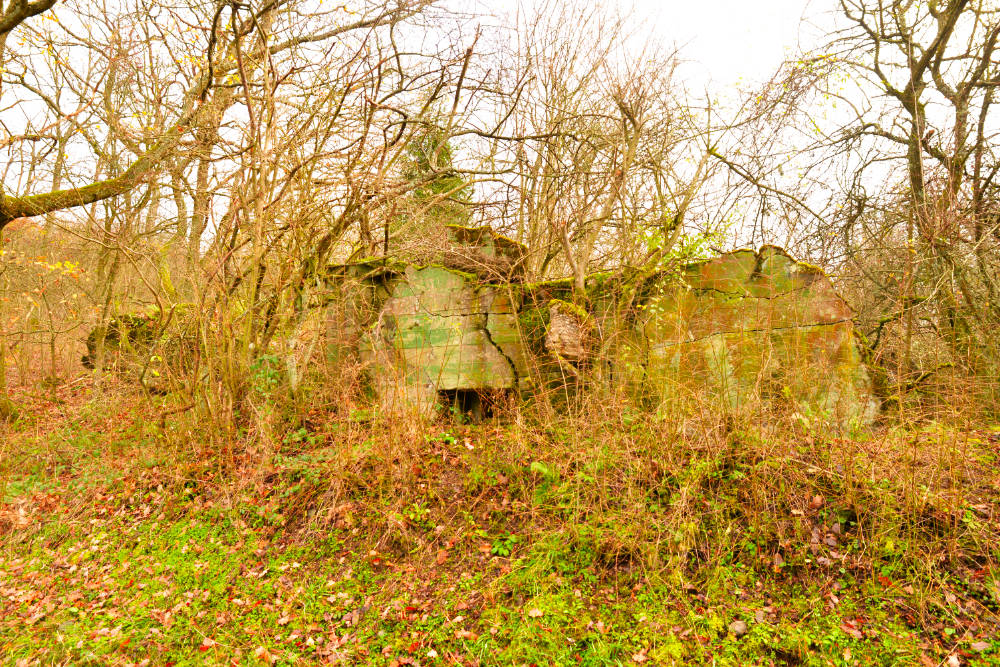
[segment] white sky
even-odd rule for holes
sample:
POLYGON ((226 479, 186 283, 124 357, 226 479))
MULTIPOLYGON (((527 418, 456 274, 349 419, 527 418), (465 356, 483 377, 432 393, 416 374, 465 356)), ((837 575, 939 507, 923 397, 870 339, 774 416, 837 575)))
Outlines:
MULTIPOLYGON (((668 50, 678 47, 683 66, 678 73, 691 93, 697 96, 708 90, 716 100, 733 91, 735 86, 753 86, 769 79, 785 59, 796 52, 817 47, 836 26, 839 0, 564 0, 568 2, 593 3, 619 13, 630 20, 633 29, 630 37, 639 45, 649 38, 668 50)), ((448 0, 447 5, 455 9, 494 13, 501 17, 507 12, 516 12, 518 7, 529 8, 561 0, 448 0)))
POLYGON ((665 45, 678 45, 682 59, 691 61, 682 72, 688 84, 694 86, 704 85, 710 81, 717 86, 759 82, 769 78, 785 58, 796 50, 800 40, 803 46, 810 47, 816 45, 817 23, 828 29, 832 19, 827 12, 833 5, 832 0, 596 0, 628 12, 642 29, 648 26, 654 37, 665 45), (807 18, 814 27, 799 25, 807 18))

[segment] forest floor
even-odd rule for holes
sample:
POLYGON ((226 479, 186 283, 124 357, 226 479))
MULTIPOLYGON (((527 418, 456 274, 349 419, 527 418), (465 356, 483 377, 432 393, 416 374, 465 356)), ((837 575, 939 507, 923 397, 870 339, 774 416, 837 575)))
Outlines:
POLYGON ((199 665, 203 664, 522 665, 935 665, 1000 664, 1000 474, 1000 428, 958 429, 931 422, 903 430, 884 427, 846 439, 789 430, 784 437, 730 426, 719 431, 695 422, 658 426, 625 414, 582 423, 556 420, 535 428, 516 421, 468 426, 447 422, 402 424, 315 419, 284 433, 272 448, 207 445, 195 433, 165 439, 156 404, 125 393, 96 397, 82 381, 45 396, 16 396, 31 417, 0 427, 0 662, 5 665, 199 665))

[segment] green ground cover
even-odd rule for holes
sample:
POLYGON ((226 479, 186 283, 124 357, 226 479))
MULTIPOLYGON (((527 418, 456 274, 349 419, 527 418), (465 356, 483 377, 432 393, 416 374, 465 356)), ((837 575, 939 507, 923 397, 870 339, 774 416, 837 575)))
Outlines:
POLYGON ((936 424, 839 440, 788 431, 784 442, 737 426, 716 434, 690 423, 683 429, 624 416, 583 429, 568 419, 543 426, 427 424, 314 424, 291 429, 273 449, 168 444, 139 403, 110 412, 83 401, 68 423, 15 425, 7 431, 0 547, 0 662, 12 665, 372 664, 555 665, 713 664, 866 665, 1000 664, 996 464, 999 439, 991 428, 962 432, 936 424))

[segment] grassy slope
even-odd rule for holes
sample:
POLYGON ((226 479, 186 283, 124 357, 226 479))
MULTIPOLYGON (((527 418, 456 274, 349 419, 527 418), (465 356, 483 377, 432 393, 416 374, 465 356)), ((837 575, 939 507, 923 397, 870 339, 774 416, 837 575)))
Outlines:
POLYGON ((159 436, 153 409, 127 397, 93 402, 81 390, 64 389, 62 404, 3 433, 7 487, 0 517, 0 657, 4 664, 316 664, 612 665, 617 664, 1000 664, 997 438, 988 428, 964 431, 936 426, 842 440, 799 429, 768 433, 752 426, 678 419, 651 422, 618 409, 580 419, 469 428, 452 425, 321 423, 287 433, 277 449, 219 447, 194 431, 159 436), (738 639, 729 628, 736 619, 747 622, 747 633, 738 639))

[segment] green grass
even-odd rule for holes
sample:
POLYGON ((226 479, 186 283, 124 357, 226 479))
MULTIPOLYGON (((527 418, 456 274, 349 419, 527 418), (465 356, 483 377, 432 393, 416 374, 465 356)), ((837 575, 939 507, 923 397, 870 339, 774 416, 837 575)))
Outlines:
POLYGON ((691 589, 681 598, 672 587, 648 584, 642 576, 608 576, 594 568, 547 557, 544 575, 520 576, 535 566, 531 552, 512 562, 496 557, 474 559, 465 570, 429 566, 413 568, 406 560, 387 563, 345 547, 338 530, 306 544, 270 542, 223 512, 204 511, 172 519, 122 517, 66 530, 55 524, 3 565, 4 596, 3 653, 12 664, 20 657, 43 656, 46 663, 105 664, 151 659, 155 664, 223 664, 234 658, 268 654, 281 664, 315 663, 339 657, 354 663, 385 664, 403 657, 417 657, 423 663, 450 662, 454 655, 488 664, 631 664, 634 656, 662 665, 675 661, 764 664, 777 660, 807 664, 916 664, 927 637, 898 619, 886 591, 865 583, 847 583, 832 614, 828 592, 775 576, 763 577, 739 567, 720 568, 703 593, 691 589), (739 641, 727 633, 727 625, 737 617, 749 621, 749 633, 739 641), (845 620, 856 624, 857 639, 842 627, 845 620))
POLYGON ((278 451, 247 450, 221 455, 207 446, 183 452, 147 432, 141 410, 109 430, 95 428, 99 413, 45 434, 13 432, 0 549, 0 660, 4 664, 282 664, 634 665, 638 664, 829 665, 1000 664, 996 473, 995 446, 989 437, 964 438, 944 427, 862 440, 808 441, 804 434, 777 443, 770 432, 736 429, 712 442, 680 436, 653 423, 600 423, 581 430, 569 422, 537 426, 427 427, 400 433, 390 424, 315 427, 306 437, 285 438, 278 451), (746 621, 747 634, 736 638, 729 625, 746 621), (885 466, 912 462, 905 475, 885 466))

